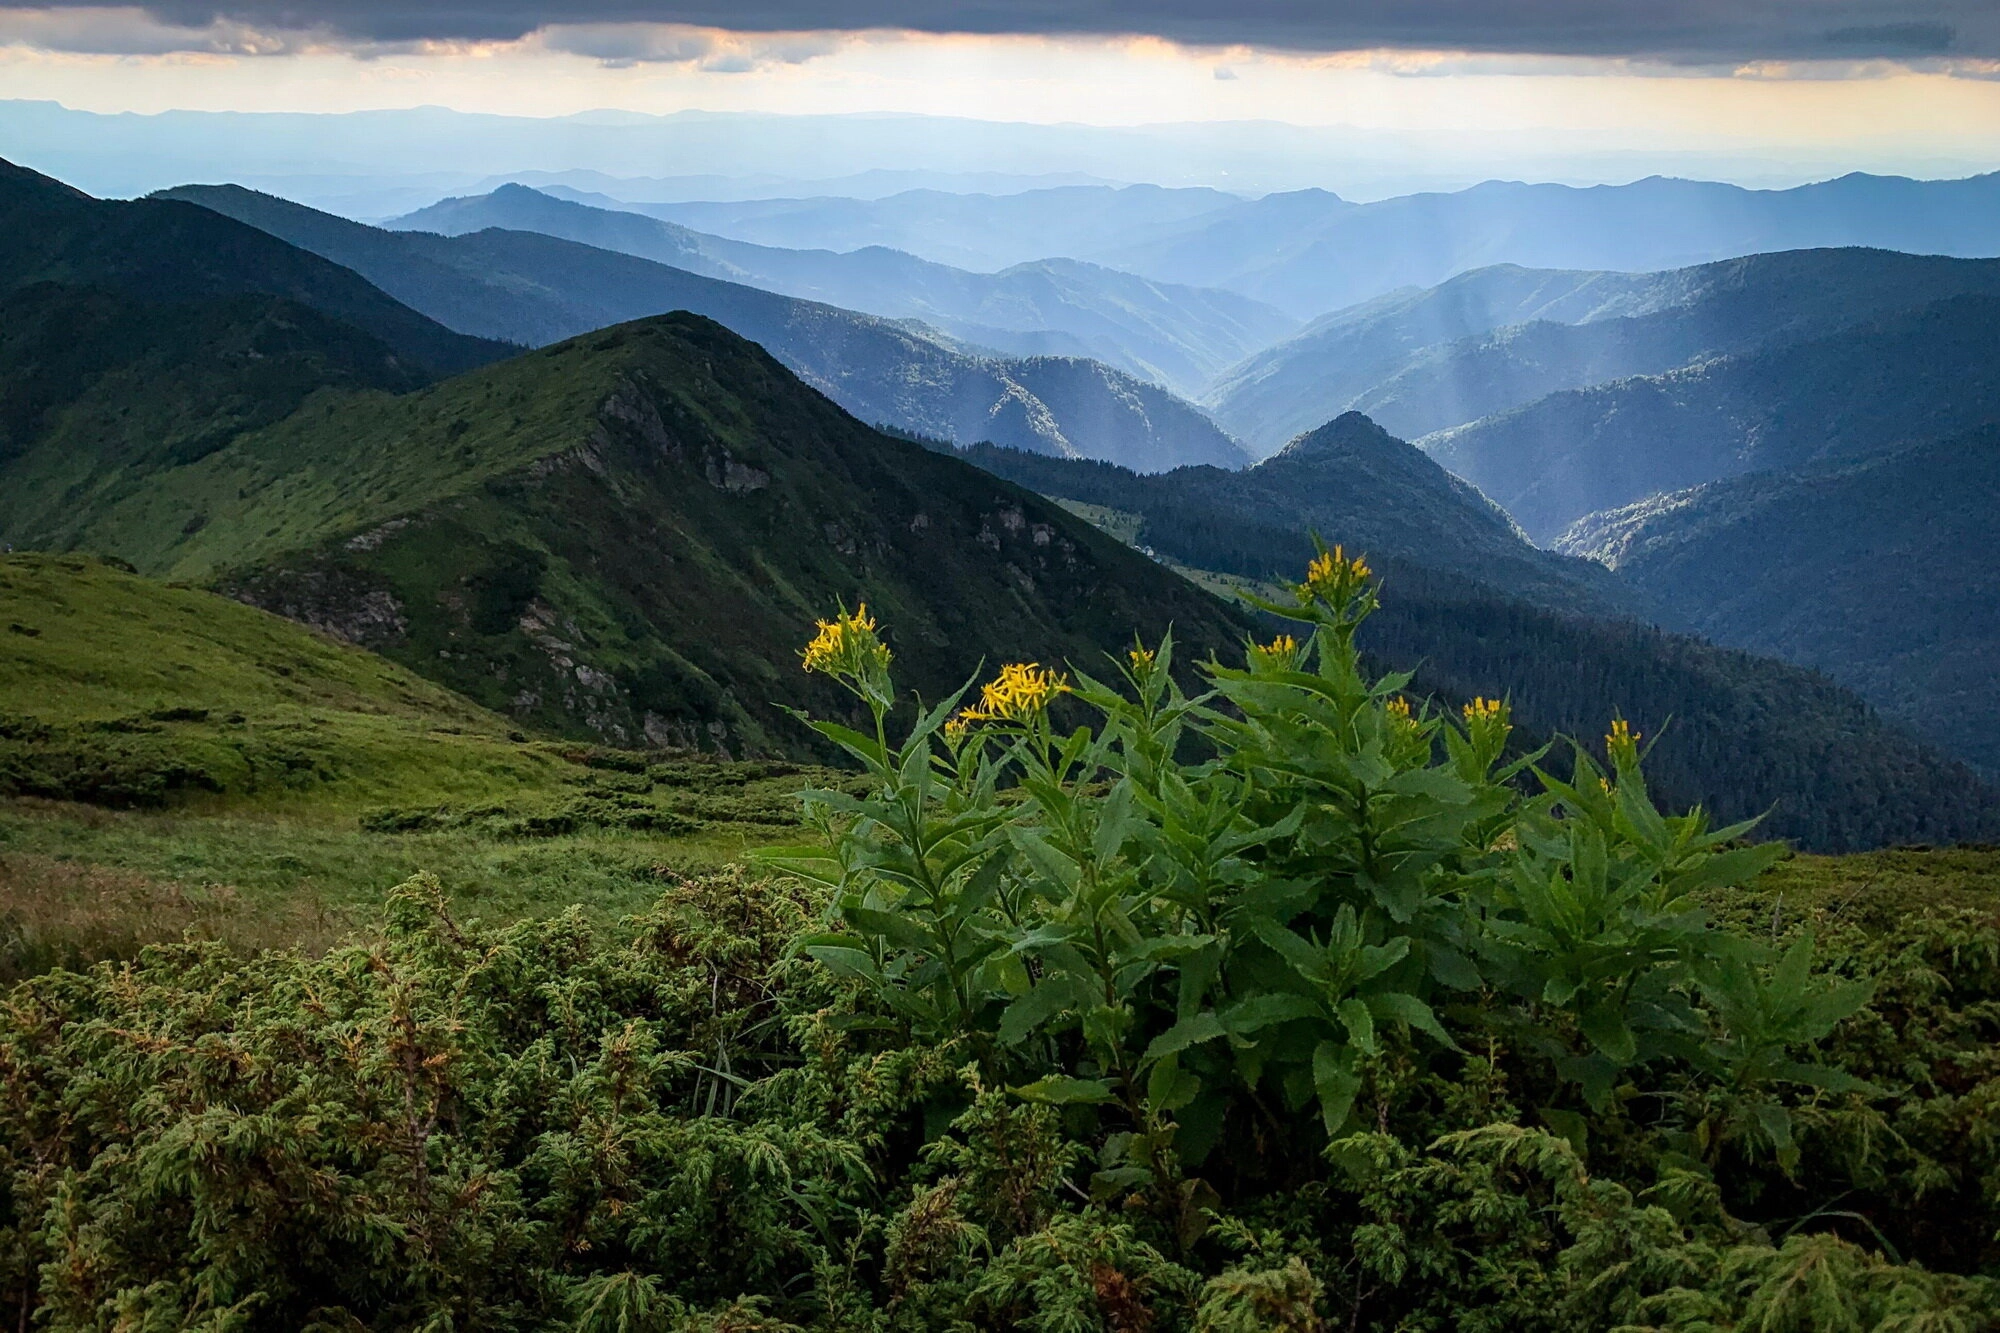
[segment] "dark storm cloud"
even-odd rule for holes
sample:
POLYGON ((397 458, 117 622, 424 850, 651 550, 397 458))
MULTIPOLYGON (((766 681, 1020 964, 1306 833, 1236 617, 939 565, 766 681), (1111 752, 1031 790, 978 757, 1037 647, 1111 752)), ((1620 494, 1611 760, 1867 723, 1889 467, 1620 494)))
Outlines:
POLYGON ((170 0, 145 7, 159 20, 196 29, 231 21, 271 30, 327 30, 358 42, 514 38, 550 24, 676 23, 760 32, 889 28, 972 34, 1144 34, 1197 44, 1245 44, 1303 51, 1329 51, 1389 47, 1645 58, 1687 63, 1793 60, 2000 56, 2000 7, 1991 0, 1507 0, 856 0, 836 6, 807 0, 488 0, 484 3, 427 3, 423 0, 207 0, 170 0))

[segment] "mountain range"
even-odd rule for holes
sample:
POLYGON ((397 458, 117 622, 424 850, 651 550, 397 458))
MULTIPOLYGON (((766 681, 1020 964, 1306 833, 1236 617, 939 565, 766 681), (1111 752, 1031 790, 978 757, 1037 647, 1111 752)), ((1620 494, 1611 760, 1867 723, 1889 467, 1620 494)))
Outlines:
POLYGON ((1198 393, 1217 373, 1296 328, 1297 321, 1272 307, 1228 291, 1161 283, 1074 259, 1042 258, 989 273, 970 272, 877 244, 842 252, 828 248, 786 249, 727 239, 654 218, 554 197, 522 185, 509 183, 485 195, 447 199, 387 223, 390 228, 459 235, 491 228, 537 232, 644 258, 698 274, 891 318, 921 320, 954 338, 1010 355, 1085 355, 1184 394, 1198 393))
POLYGON ((1643 618, 1827 672, 1918 733, 1989 769, 2000 754, 2000 718, 1970 684, 1990 676, 1995 639, 1982 514, 2000 508, 2000 480, 1985 469, 1987 429, 2000 421, 2000 263, 1860 249, 1795 250, 1649 274, 1491 268, 1463 275, 1429 291, 1389 296, 1325 319, 1241 368, 1211 401, 1213 411, 1263 449, 1287 424, 1339 406, 1359 406, 1410 433, 1429 456, 1498 504, 1531 540, 1611 566, 1643 618))
POLYGON ((804 380, 865 421, 955 441, 995 440, 1030 450, 1116 459, 1147 471, 1194 461, 1238 465, 1247 459, 1240 447, 1197 409, 1164 390, 1091 360, 1059 356, 1016 358, 980 354, 915 323, 894 321, 703 276, 638 257, 535 232, 491 228, 453 236, 370 227, 237 187, 193 186, 166 192, 159 197, 200 204, 355 270, 401 301, 452 327, 530 345, 543 345, 614 323, 679 308, 705 314, 764 346, 804 380))
POLYGON ((1858 456, 1967 429, 2000 418, 2000 295, 1962 295, 1867 320, 1829 333, 1701 362, 1660 375, 1643 375, 1552 394, 1511 410, 1423 438, 1430 455, 1492 496, 1538 541, 1551 542, 1583 515, 1739 473, 1793 468, 1827 459, 1858 456))
POLYGON ((884 245, 952 263, 988 268, 1063 253, 1164 282, 1230 289, 1307 320, 1406 288, 1430 288, 1460 273, 1504 263, 1535 268, 1649 272, 1776 250, 1860 246, 1959 256, 2000 255, 2000 174, 1930 181, 1858 173, 1789 189, 1761 190, 1710 181, 1650 177, 1625 184, 1582 187, 1495 180, 1456 191, 1416 193, 1358 204, 1324 189, 1286 191, 1243 200, 1210 192, 1085 187, 943 200, 898 195, 872 201, 816 199, 621 205, 723 236, 790 247, 884 245))
POLYGON ((1561 390, 1670 370, 1780 342, 1822 336, 1884 314, 1958 294, 2000 294, 2000 261, 1950 259, 1867 249, 1785 251, 1654 273, 1542 270, 1505 265, 1475 270, 1426 290, 1393 294, 1324 317, 1239 365, 1214 385, 1203 401, 1220 421, 1260 455, 1341 411, 1360 410, 1412 439, 1514 408, 1561 390))
MULTIPOLYGON (((0 471, 0 539, 23 547, 104 553, 155 576, 207 585, 364 646, 535 731, 622 743, 801 754, 811 745, 781 705, 838 711, 842 697, 796 669, 796 646, 831 605, 865 599, 891 630, 904 677, 935 698, 987 662, 1020 655, 1083 665, 1172 624, 1190 659, 1229 651, 1254 624, 1207 587, 1296 575, 1319 534, 1369 548, 1390 602, 1368 645, 1386 662, 1413 663, 1445 704, 1474 693, 1513 695, 1526 736, 1595 732, 1613 714, 1658 734, 1662 796, 1744 815, 1777 803, 1771 829, 1825 848, 1984 835, 2000 799, 1966 770, 1883 723, 1854 695, 1807 671, 1646 628, 1660 600, 1622 572, 1534 547, 1488 498, 1361 416, 1341 417, 1251 470, 1188 466, 1155 476, 1043 453, 924 446, 872 430, 797 378, 766 350, 695 312, 652 315, 525 351, 452 333, 353 272, 216 211, 173 199, 106 204, 18 170, 0 179, 4 215, 43 224, 0 231, 8 317, 0 358, 10 409, 0 471), (153 291, 120 275, 171 268, 172 244, 202 244, 180 267, 193 279, 153 291), (340 301, 380 334, 320 309, 340 301), (446 375, 438 350, 477 364, 446 375), (47 255, 102 257, 67 269, 47 255)), ((494 231, 457 238, 386 233, 287 212, 439 303, 446 289, 469 310, 534 287, 480 257, 560 249, 577 263, 662 266, 548 237, 494 231)), ((891 324, 738 286, 735 295, 823 313, 829 331, 891 324)), ((564 290, 548 268, 539 291, 564 290)))

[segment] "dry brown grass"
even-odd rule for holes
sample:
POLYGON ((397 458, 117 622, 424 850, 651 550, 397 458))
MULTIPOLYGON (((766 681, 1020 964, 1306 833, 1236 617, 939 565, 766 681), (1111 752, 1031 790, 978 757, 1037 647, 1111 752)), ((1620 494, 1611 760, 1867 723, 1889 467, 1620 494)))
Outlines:
POLYGON ((57 967, 79 968, 101 960, 130 958, 147 945, 190 938, 213 939, 239 949, 298 947, 318 953, 354 931, 349 914, 310 895, 285 905, 247 901, 229 884, 185 884, 115 868, 26 852, 0 852, 0 982, 9 982, 57 967))

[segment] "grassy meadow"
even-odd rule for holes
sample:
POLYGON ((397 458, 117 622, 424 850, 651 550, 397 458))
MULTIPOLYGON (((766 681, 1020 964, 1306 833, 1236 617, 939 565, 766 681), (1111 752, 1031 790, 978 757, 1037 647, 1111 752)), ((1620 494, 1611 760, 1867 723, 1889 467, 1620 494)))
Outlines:
POLYGON ((385 892, 420 871, 433 872, 468 915, 499 923, 578 906, 603 923, 646 909, 673 875, 719 868, 753 845, 784 838, 797 819, 796 789, 843 776, 796 765, 637 754, 524 736, 506 721, 381 659, 252 608, 200 591, 157 584, 92 559, 14 555, 0 562, 0 978, 134 952, 141 945, 194 933, 246 946, 321 945, 372 926, 385 892))

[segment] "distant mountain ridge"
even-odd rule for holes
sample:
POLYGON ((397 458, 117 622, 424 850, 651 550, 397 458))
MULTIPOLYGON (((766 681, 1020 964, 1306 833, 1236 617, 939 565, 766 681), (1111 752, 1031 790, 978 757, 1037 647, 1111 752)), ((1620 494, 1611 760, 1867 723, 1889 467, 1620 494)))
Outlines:
POLYGON ((1165 281, 1227 287, 1308 319, 1406 287, 1431 287, 1463 272, 1498 264, 1557 269, 1653 271, 1778 250, 1858 246, 1957 256, 2000 256, 2000 173, 1938 181, 1856 174, 1785 190, 1752 190, 1720 183, 1651 177, 1626 185, 1585 187, 1493 181, 1452 193, 1421 193, 1357 205, 1318 190, 1274 195, 1197 217, 1176 232, 1104 248, 1081 257, 1165 281))
POLYGON ((182 202, 162 200, 102 201, 40 174, 0 160, 0 234, 12 238, 0 251, 0 290, 47 282, 131 292, 156 302, 258 294, 283 298, 343 321, 380 340, 392 354, 432 373, 453 373, 510 355, 516 348, 456 333, 394 300, 347 269, 276 241, 257 229, 182 202))
POLYGON ((448 199, 387 223, 390 228, 457 235, 493 227, 539 232, 652 260, 696 273, 890 318, 922 319, 955 337, 1013 355, 1053 351, 1085 355, 1184 394, 1195 394, 1220 370, 1293 330, 1297 322, 1276 309, 1231 292, 1160 283, 1071 259, 1045 256, 992 273, 968 272, 877 244, 843 252, 828 248, 787 249, 730 240, 629 211, 595 207, 517 185, 503 185, 486 195, 448 199), (1070 346, 1050 346, 1051 334, 1074 340, 1070 346))
POLYGON ((797 374, 863 420, 952 441, 993 440, 1038 452, 1110 458, 1147 471, 1198 461, 1237 467, 1248 459, 1239 446, 1199 411, 1165 391, 1090 361, 1061 357, 1003 358, 967 352, 929 330, 698 275, 640 258, 533 232, 490 229, 454 236, 376 229, 237 187, 190 186, 166 194, 226 214, 356 270, 378 286, 454 327, 543 345, 615 323, 680 308, 706 315, 763 345, 797 374))
POLYGON ((937 189, 913 189, 878 198, 859 197, 850 192, 814 191, 810 197, 760 198, 731 201, 712 195, 704 199, 648 203, 598 196, 577 201, 641 213, 731 239, 794 249, 888 247, 975 271, 993 271, 1058 255, 1092 254, 1135 238, 1153 235, 1245 203, 1243 196, 1205 188, 1165 188, 1154 185, 1069 184, 1007 193, 950 193, 937 189))
POLYGON ((1957 294, 2000 294, 2000 261, 1938 258, 1878 250, 1791 250, 1648 274, 1531 270, 1507 266, 1476 270, 1424 291, 1394 294, 1324 318, 1230 371, 1204 400, 1220 421, 1260 453, 1339 410, 1363 410, 1412 439, 1526 404, 1552 392, 1668 370, 1778 342, 1821 336, 1881 315, 1957 294))
POLYGON ((1806 341, 1785 343, 1655 376, 1640 376, 1558 394, 1419 441, 1433 457, 1498 501, 1537 541, 1554 542, 1568 525, 1587 514, 1740 473, 1794 468, 1840 457, 1860 457, 2000 420, 2000 295, 1964 295, 1887 315, 1806 341))

